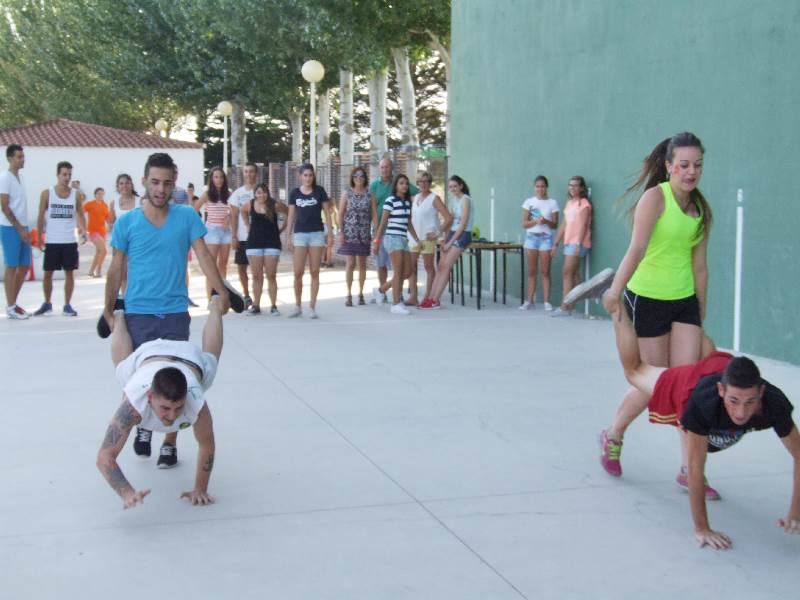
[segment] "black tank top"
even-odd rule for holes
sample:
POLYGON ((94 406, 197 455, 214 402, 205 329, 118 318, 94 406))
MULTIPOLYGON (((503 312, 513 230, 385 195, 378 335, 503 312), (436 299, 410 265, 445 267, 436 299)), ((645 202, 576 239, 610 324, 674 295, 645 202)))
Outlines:
POLYGON ((270 248, 279 250, 282 248, 278 229, 277 218, 277 212, 274 213, 275 217, 274 221, 270 220, 264 214, 260 213, 255 210, 255 200, 251 198, 250 205, 250 228, 247 240, 247 249, 261 249, 270 248))

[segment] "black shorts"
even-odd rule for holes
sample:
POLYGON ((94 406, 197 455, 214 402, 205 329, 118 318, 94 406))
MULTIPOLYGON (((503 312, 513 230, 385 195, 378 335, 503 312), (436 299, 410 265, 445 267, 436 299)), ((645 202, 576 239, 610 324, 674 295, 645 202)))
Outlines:
POLYGON ((671 332, 672 323, 683 323, 702 327, 699 303, 696 295, 677 300, 659 300, 637 295, 627 288, 624 293, 624 302, 626 310, 634 326, 638 338, 645 338, 658 337, 671 332))
POLYGON ((249 264, 246 253, 247 243, 246 241, 239 240, 238 245, 235 251, 235 255, 234 260, 235 264, 240 265, 247 265, 249 264))
POLYGON ((49 271, 62 270, 69 271, 76 270, 79 265, 78 243, 74 242, 72 243, 49 243, 45 244, 44 262, 43 271, 49 271))

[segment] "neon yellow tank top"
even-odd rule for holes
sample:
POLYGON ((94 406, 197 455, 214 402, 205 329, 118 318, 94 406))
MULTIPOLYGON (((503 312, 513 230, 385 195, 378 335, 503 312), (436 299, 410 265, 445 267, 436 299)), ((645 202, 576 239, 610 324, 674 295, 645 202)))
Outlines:
POLYGON ((702 241, 702 236, 697 236, 701 223, 702 217, 693 217, 684 213, 676 201, 669 182, 659 184, 664 197, 664 211, 655 224, 645 255, 628 284, 628 288, 636 294, 658 300, 677 300, 692 296, 695 292, 695 285, 692 267, 692 253, 695 246, 702 241))

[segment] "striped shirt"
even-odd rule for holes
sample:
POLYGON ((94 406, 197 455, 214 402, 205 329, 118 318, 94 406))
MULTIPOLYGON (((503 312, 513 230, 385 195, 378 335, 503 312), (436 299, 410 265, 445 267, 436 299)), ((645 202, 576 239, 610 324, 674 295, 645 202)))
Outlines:
POLYGON ((406 200, 393 196, 389 196, 383 204, 383 211, 389 211, 389 217, 386 230, 386 235, 399 235, 406 236, 410 217, 412 204, 411 200, 406 200))
POLYGON ((214 202, 208 201, 205 205, 207 216, 207 220, 206 225, 212 227, 227 227, 230 225, 229 221, 230 207, 227 203, 219 202, 214 202))

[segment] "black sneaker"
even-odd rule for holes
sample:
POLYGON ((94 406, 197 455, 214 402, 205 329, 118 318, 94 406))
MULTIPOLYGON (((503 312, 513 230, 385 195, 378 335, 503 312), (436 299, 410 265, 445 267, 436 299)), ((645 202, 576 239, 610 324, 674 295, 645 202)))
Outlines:
POLYGON ((136 436, 134 440, 133 447, 135 454, 140 457, 151 457, 151 442, 152 432, 153 431, 137 427, 136 436))
MULTIPOLYGON (((242 295, 228 284, 228 282, 223 280, 225 289, 228 291, 230 306, 233 311, 237 313, 242 313, 245 309, 245 300, 242 295)), ((212 295, 218 295, 217 290, 212 289, 212 295)))
POLYGON ((160 450, 160 455, 157 462, 157 467, 160 469, 167 469, 175 467, 178 461, 177 456, 177 450, 176 446, 169 444, 163 444, 160 450))
MULTIPOLYGON (((103 314, 101 313, 96 326, 96 329, 99 337, 103 339, 107 338, 111 334, 111 330, 110 326, 107 322, 103 314)), ((125 306, 124 299, 122 298, 117 298, 114 306, 114 310, 124 310, 125 306)))

